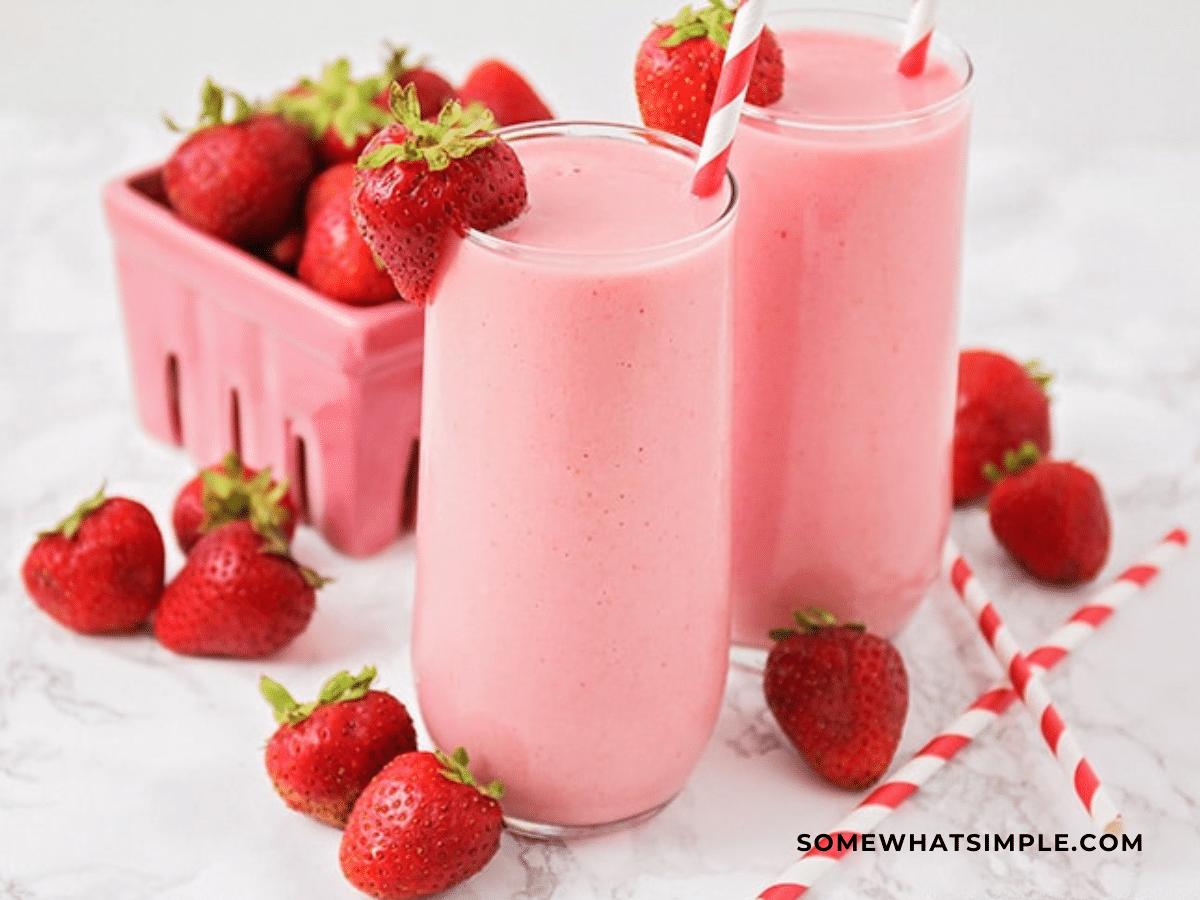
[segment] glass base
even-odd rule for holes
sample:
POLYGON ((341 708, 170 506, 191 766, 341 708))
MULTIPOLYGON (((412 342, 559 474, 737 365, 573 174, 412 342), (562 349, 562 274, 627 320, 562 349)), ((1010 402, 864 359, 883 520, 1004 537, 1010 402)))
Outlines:
POLYGON ((655 816, 671 802, 671 798, 661 804, 643 812, 616 821, 591 825, 560 825, 523 820, 508 815, 504 816, 504 823, 509 831, 522 836, 543 840, 570 840, 600 836, 635 826, 655 816))
POLYGON ((730 650, 730 665, 737 669, 755 674, 762 674, 765 668, 766 661, 769 651, 765 649, 749 645, 743 645, 733 644, 730 650))

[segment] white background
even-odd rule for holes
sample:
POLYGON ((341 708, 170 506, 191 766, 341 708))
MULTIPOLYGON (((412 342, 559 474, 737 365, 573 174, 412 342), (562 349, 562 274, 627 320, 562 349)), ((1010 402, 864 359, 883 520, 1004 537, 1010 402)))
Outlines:
MULTIPOLYGON (((0 112, 39 112, 56 117, 123 117, 155 122, 164 110, 183 122, 194 117, 198 87, 207 75, 253 96, 265 96, 340 56, 349 56, 360 75, 377 68, 385 39, 426 55, 456 83, 478 59, 498 54, 523 69, 560 116, 634 119, 631 70, 637 44, 654 19, 671 17, 680 0, 608 0, 586 3, 552 0, 361 0, 341 3, 276 0, 210 0, 202 4, 172 0, 0 0, 0 112)), ((1200 10, 1192 0, 942 0, 940 20, 946 31, 968 49, 977 64, 976 144, 1040 143, 1072 148, 1132 143, 1200 143, 1200 10)), ((908 0, 877 0, 876 6, 904 15, 908 0)))

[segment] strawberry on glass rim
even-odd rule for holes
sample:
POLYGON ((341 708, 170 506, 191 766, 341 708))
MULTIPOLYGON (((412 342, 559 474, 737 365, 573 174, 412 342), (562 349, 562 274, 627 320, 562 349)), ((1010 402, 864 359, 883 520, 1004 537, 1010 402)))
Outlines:
POLYGON ((357 163, 358 172, 352 192, 352 210, 359 230, 390 276, 401 298, 416 304, 426 304, 449 243, 464 236, 470 229, 489 230, 514 219, 524 208, 527 200, 524 172, 514 151, 493 132, 495 125, 492 114, 479 105, 464 107, 454 100, 444 106, 436 121, 423 120, 415 87, 393 85, 390 106, 397 121, 382 128, 366 146, 357 163))

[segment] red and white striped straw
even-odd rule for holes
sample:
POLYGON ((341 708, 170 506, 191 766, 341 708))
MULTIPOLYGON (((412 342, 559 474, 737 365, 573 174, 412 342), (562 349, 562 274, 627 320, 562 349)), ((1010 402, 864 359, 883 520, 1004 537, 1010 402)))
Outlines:
MULTIPOLYGON (((881 784, 829 832, 835 842, 829 850, 810 850, 758 895, 758 900, 796 900, 849 852, 849 838, 872 832, 900 805, 938 772, 961 750, 990 727, 1020 697, 1005 681, 982 694, 943 731, 929 741, 887 781, 881 784), (840 836, 846 840, 842 845, 836 843, 840 836)), ((1077 647, 1114 613, 1158 575, 1186 546, 1189 538, 1184 530, 1176 529, 1167 534, 1152 550, 1120 574, 1114 582, 1081 607, 1040 646, 1027 656, 1030 665, 1040 670, 1051 669, 1077 647)))
POLYGON ((724 177, 741 110, 747 91, 762 30, 766 0, 743 0, 737 9, 695 171, 692 186, 692 193, 700 197, 710 196, 718 190, 724 177))
POLYGON ((918 76, 924 71, 930 43, 936 26, 937 0, 913 0, 908 19, 905 36, 898 65, 899 73, 909 77, 918 76))
POLYGON ((984 637, 1008 675, 1012 685, 1034 718, 1046 743, 1070 780, 1081 802, 1095 823, 1107 833, 1119 834, 1124 830, 1120 812, 1084 754, 1073 734, 1057 710, 1049 693, 999 614, 970 566, 950 538, 944 549, 944 563, 954 587, 974 616, 984 637))

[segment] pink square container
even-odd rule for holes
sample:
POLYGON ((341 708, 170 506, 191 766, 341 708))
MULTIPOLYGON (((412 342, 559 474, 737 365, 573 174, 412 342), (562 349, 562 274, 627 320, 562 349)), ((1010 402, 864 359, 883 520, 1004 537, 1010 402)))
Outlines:
POLYGON ((248 465, 287 476, 301 516, 342 553, 363 557, 381 550, 412 524, 415 502, 424 320, 423 309, 399 301, 361 309, 333 302, 249 254, 185 225, 166 206, 159 167, 116 179, 105 186, 102 199, 114 242, 117 275, 140 419, 145 429, 160 440, 185 447, 199 468, 216 462, 231 448, 239 450, 248 465))

